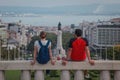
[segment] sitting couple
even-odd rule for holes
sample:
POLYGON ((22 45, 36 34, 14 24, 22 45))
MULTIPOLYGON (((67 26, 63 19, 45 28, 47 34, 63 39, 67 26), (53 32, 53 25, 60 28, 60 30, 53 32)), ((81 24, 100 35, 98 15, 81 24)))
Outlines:
MULTIPOLYGON (((83 38, 82 37, 82 30, 78 29, 76 29, 74 33, 74 38, 70 39, 69 44, 69 48, 67 53, 67 57, 65 58, 63 58, 62 63, 64 65, 66 65, 68 60, 75 61, 86 61, 87 58, 89 62, 91 65, 94 65, 94 60, 92 60, 90 56, 90 52, 88 47, 88 43, 87 39, 83 38)), ((51 42, 48 40, 46 40, 46 32, 42 31, 40 34, 40 40, 35 41, 34 48, 34 57, 32 62, 31 60, 31 65, 34 65, 37 60, 38 62, 38 63, 42 64, 46 64, 50 59, 52 65, 56 64, 55 63, 55 60, 53 60, 52 52, 51 47, 51 42), (41 53, 43 52, 47 54, 40 54, 40 51, 41 53), (45 60, 47 61, 44 61, 45 60)))

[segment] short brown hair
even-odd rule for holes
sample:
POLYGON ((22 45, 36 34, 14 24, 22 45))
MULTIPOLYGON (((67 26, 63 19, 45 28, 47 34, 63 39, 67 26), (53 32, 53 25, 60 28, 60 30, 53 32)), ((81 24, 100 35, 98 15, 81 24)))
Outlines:
POLYGON ((40 34, 40 38, 42 38, 42 39, 46 37, 46 32, 45 31, 41 31, 40 34))

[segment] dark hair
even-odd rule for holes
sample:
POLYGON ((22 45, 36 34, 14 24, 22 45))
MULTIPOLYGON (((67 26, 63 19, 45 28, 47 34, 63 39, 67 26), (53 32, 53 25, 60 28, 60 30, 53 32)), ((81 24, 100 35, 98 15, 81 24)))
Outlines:
POLYGON ((77 37, 82 36, 82 30, 80 29, 76 29, 75 32, 75 34, 77 37))
POLYGON ((41 31, 40 34, 40 38, 42 38, 42 39, 46 37, 46 32, 45 31, 41 31))

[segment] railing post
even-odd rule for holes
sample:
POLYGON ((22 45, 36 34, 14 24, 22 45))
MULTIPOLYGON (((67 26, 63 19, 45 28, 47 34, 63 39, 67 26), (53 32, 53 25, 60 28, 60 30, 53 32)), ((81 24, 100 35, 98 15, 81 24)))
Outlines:
POLYGON ((62 70, 61 73, 61 80, 70 80, 70 74, 68 70, 62 70))
POLYGON ((116 71, 114 73, 114 80, 120 80, 120 70, 116 71))
POLYGON ((84 80, 84 76, 83 71, 79 70, 78 69, 75 73, 75 75, 74 80, 84 80))
POLYGON ((43 70, 37 70, 35 73, 35 80, 44 80, 44 74, 43 70))
POLYGON ((3 70, 0 70, 0 80, 5 80, 5 75, 3 70))
POLYGON ((108 71, 104 70, 106 71, 101 71, 100 74, 100 80, 110 80, 110 75, 109 71, 108 71))
POLYGON ((28 70, 22 70, 21 73, 21 80, 31 80, 31 78, 30 71, 28 70))

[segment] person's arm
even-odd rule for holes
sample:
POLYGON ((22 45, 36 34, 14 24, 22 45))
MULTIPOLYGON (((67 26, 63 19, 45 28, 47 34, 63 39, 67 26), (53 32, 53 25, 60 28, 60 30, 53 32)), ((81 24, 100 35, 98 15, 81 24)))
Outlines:
POLYGON ((86 51, 87 57, 89 61, 90 64, 93 65, 94 65, 94 60, 91 60, 90 53, 90 51, 87 45, 86 47, 86 51))
POLYGON ((51 61, 53 56, 52 55, 52 51, 50 46, 49 49, 49 53, 51 61))
POLYGON ((75 39, 70 39, 68 46, 69 48, 67 52, 67 58, 66 59, 62 61, 62 65, 66 65, 68 60, 72 59, 71 58, 72 47, 72 43, 74 40, 75 39))
POLYGON ((36 61, 37 51, 38 51, 37 46, 34 46, 34 51, 33 62, 32 60, 31 65, 34 65, 36 61))
POLYGON ((70 60, 72 49, 73 48, 69 48, 67 54, 67 58, 64 60, 62 60, 62 65, 66 66, 64 65, 66 65, 68 60, 70 60))
POLYGON ((49 48, 49 52, 51 63, 53 66, 55 64, 55 60, 54 62, 52 52, 51 47, 51 43, 48 48, 49 48))
POLYGON ((76 38, 71 38, 73 39, 70 39, 68 46, 69 48, 67 54, 67 60, 70 60, 71 58, 72 48, 72 44, 75 39, 76 38))
POLYGON ((71 56, 72 48, 69 48, 68 51, 67 56, 67 60, 70 60, 71 58, 71 56))

